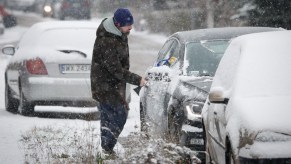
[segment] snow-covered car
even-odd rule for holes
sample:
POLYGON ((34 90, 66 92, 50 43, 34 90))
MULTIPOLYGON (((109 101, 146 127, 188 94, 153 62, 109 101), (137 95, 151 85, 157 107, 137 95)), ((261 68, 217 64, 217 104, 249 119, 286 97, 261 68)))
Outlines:
POLYGON ((90 0, 62 0, 61 8, 60 19, 63 20, 67 18, 68 17, 78 19, 91 19, 91 9, 90 0))
POLYGON ((50 17, 60 19, 61 9, 62 0, 45 0, 44 5, 43 3, 42 13, 44 17, 50 17))
POLYGON ((202 113, 207 139, 207 147, 212 163, 224 163, 228 164, 233 163, 237 164, 242 163, 273 163, 284 164, 291 163, 291 109, 290 111, 291 103, 291 80, 290 76, 291 72, 291 54, 290 56, 291 31, 278 31, 246 35, 239 37, 233 40, 227 49, 219 65, 210 90, 209 97, 204 106, 202 113))
POLYGON ((277 28, 257 27, 229 27, 225 28, 217 28, 178 32, 170 36, 160 50, 156 61, 153 68, 148 69, 146 73, 148 80, 147 86, 142 88, 140 92, 140 108, 141 130, 153 135, 157 135, 168 139, 173 142, 183 145, 198 151, 205 151, 205 147, 204 134, 201 117, 201 111, 208 94, 212 80, 218 65, 231 39, 240 35, 251 33, 267 31, 282 30, 277 28))
POLYGON ((44 105, 77 106, 81 107, 88 106, 97 106, 96 102, 92 99, 90 81, 90 71, 92 54, 96 30, 98 24, 94 22, 84 21, 48 21, 35 24, 31 27, 28 30, 23 36, 16 47, 6 44, 2 50, 5 55, 12 55, 5 71, 5 103, 7 111, 18 112, 24 115, 33 114, 35 105, 44 105))

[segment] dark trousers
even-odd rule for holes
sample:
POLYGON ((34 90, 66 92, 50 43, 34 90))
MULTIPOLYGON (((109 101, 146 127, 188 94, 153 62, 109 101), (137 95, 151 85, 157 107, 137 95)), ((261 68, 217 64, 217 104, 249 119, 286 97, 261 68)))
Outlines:
POLYGON ((128 113, 127 109, 123 106, 116 106, 108 104, 103 104, 101 103, 99 107, 100 107, 101 117, 101 144, 102 148, 106 151, 113 151, 113 149, 116 143, 117 143, 117 139, 123 129, 124 126, 126 122, 128 113))

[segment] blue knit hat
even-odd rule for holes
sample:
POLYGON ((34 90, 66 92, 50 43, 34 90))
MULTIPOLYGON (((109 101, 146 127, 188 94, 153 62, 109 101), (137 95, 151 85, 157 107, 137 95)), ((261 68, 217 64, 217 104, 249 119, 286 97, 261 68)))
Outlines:
POLYGON ((133 17, 129 10, 125 8, 119 8, 115 11, 113 19, 115 24, 119 25, 121 27, 129 25, 132 25, 134 22, 133 17))

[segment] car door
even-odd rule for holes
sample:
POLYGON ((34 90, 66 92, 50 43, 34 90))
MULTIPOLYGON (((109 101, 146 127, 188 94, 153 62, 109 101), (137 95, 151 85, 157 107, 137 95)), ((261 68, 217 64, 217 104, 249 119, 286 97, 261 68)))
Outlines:
MULTIPOLYGON (((163 47, 159 52, 159 55, 157 59, 155 67, 156 66, 160 67, 158 66, 166 65, 168 66, 170 70, 177 69, 178 69, 178 62, 180 54, 179 53, 181 48, 181 44, 179 42, 176 38, 172 38, 168 40, 163 47)), ((171 79, 168 79, 167 72, 164 72, 164 75, 158 75, 160 76, 164 76, 160 78, 167 83, 164 83, 162 88, 164 88, 163 92, 158 92, 163 94, 162 99, 163 104, 162 105, 162 109, 164 109, 164 113, 165 117, 167 114, 166 110, 168 107, 168 103, 171 96, 167 91, 168 86, 171 81, 171 79)), ((170 74, 169 72, 168 75, 170 74)))
POLYGON ((208 145, 210 150, 210 154, 213 160, 217 163, 225 163, 225 151, 227 150, 227 146, 226 142, 227 138, 226 125, 226 114, 230 109, 226 107, 231 94, 232 85, 236 75, 235 71, 236 72, 239 61, 240 47, 228 50, 228 52, 224 54, 224 56, 220 62, 213 81, 209 95, 213 92, 217 94, 217 93, 221 93, 221 95, 224 99, 224 101, 218 102, 207 102, 208 107, 207 114, 207 120, 208 128, 207 126, 208 140, 208 145))
POLYGON ((208 145, 210 146, 210 150, 212 155, 211 157, 213 161, 214 159, 216 163, 224 163, 225 159, 224 153, 225 147, 225 121, 225 115, 226 105, 224 104, 217 104, 209 103, 208 101, 208 116, 207 121, 209 125, 207 131, 209 137, 208 142, 210 142, 208 145))
POLYGON ((150 130, 156 133, 157 132, 162 135, 166 129, 167 125, 167 116, 166 112, 167 106, 169 99, 167 95, 168 86, 170 81, 169 76, 169 74, 164 68, 160 69, 158 67, 165 65, 169 66, 169 71, 171 68, 171 66, 175 65, 177 59, 176 57, 174 61, 170 61, 172 56, 178 56, 179 48, 180 47, 177 39, 173 38, 169 38, 165 43, 158 53, 158 57, 154 63, 154 68, 149 70, 147 73, 147 77, 149 82, 147 86, 144 89, 144 93, 142 99, 144 109, 145 121, 150 123, 152 128, 150 130))

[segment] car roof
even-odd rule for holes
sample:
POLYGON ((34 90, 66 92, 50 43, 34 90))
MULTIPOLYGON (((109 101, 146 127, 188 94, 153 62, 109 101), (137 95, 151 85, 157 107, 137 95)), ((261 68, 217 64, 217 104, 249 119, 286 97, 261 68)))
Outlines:
POLYGON ((40 22, 35 24, 31 27, 32 31, 37 31, 39 32, 53 29, 70 28, 96 28, 96 31, 99 25, 97 22, 87 21, 48 21, 44 22, 40 22))
POLYGON ((98 26, 98 22, 84 21, 49 21, 45 22, 41 22, 35 24, 27 30, 20 40, 18 44, 18 48, 14 57, 11 61, 16 61, 16 60, 20 61, 24 59, 36 57, 40 57, 47 61, 51 61, 55 60, 55 57, 51 57, 56 53, 51 53, 50 55, 46 55, 49 53, 56 50, 78 50, 85 53, 89 56, 91 55, 94 42, 96 37, 95 33, 98 26), (65 36, 70 35, 68 34, 72 33, 70 37, 63 37, 62 33, 65 36), (74 38, 74 39, 78 38, 78 40, 69 40, 69 38, 74 38), (47 43, 44 48, 42 43, 47 43), (28 54, 26 55, 16 55, 18 54, 28 54), (58 44, 59 43, 67 43, 65 44, 58 44), (53 44, 50 42, 54 42, 53 44))
POLYGON ((286 30, 282 28, 261 27, 224 27, 222 28, 216 28, 200 29, 188 31, 180 31, 173 34, 169 37, 174 37, 178 39, 181 43, 192 42, 197 42, 203 40, 210 40, 225 39, 229 39, 242 35, 251 33, 264 32, 271 31, 275 31, 286 30))
MULTIPOLYGON (((58 29, 60 30, 63 29, 89 29, 93 30, 97 29, 99 25, 97 22, 87 21, 48 21, 46 22, 41 22, 37 23, 30 27, 26 33, 25 32, 24 36, 29 36, 29 38, 37 38, 43 33, 47 31, 58 29)), ((27 37, 22 37, 25 38, 27 37)), ((28 41, 23 41, 26 42, 28 41)))

